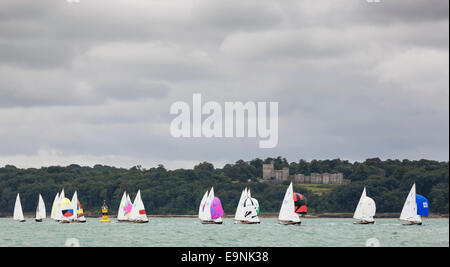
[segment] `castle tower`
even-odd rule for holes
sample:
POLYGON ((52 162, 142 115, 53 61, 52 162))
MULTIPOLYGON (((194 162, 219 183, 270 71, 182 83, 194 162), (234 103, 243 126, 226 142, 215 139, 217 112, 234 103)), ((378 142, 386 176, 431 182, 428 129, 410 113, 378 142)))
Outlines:
POLYGON ((270 178, 274 177, 274 164, 272 163, 268 164, 263 164, 263 176, 262 178, 266 180, 270 179, 270 178))

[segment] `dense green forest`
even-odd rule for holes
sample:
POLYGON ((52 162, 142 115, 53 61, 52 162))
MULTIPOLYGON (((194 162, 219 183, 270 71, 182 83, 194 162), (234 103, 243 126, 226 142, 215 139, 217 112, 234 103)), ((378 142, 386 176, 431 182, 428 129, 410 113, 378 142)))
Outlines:
POLYGON ((449 163, 429 160, 411 161, 368 159, 363 162, 351 162, 338 159, 289 162, 284 158, 255 159, 250 161, 239 160, 233 164, 228 164, 221 168, 215 168, 211 163, 203 162, 190 169, 166 170, 163 165, 148 169, 136 166, 129 169, 98 165, 91 167, 84 167, 74 164, 64 167, 56 166, 22 169, 7 165, 0 169, 0 213, 4 215, 12 214, 16 195, 19 191, 24 212, 34 212, 37 204, 38 194, 42 194, 49 213, 55 194, 63 188, 70 199, 75 189, 87 214, 96 215, 100 213, 100 207, 105 199, 110 208, 111 214, 115 214, 124 190, 128 191, 132 201, 139 188, 148 214, 197 214, 199 203, 205 191, 214 186, 216 195, 221 199, 226 214, 234 214, 243 187, 251 187, 252 196, 259 200, 262 212, 278 212, 289 181, 278 185, 259 182, 257 178, 262 176, 262 164, 273 161, 276 168, 289 167, 290 174, 301 173, 308 175, 312 173, 327 173, 343 172, 344 178, 352 181, 346 185, 337 185, 322 194, 312 191, 305 185, 294 185, 295 191, 304 194, 307 198, 309 211, 314 213, 331 212, 353 212, 365 185, 369 196, 375 200, 378 212, 400 212, 406 197, 413 183, 416 182, 417 192, 427 197, 430 203, 430 208, 433 213, 449 214, 449 163))

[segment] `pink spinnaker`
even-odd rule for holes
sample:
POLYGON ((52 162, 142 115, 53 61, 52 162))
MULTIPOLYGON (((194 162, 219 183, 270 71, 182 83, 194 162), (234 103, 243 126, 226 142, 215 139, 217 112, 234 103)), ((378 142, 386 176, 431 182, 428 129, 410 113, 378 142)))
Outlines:
POLYGON ((224 211, 222 207, 220 199, 218 197, 214 197, 213 202, 210 209, 211 215, 211 219, 216 219, 224 215, 224 211))

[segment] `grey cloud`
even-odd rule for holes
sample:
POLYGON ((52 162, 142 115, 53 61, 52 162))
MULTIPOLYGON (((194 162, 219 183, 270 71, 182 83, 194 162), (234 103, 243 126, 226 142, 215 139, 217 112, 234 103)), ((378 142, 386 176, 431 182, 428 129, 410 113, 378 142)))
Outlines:
POLYGON ((48 165, 60 158, 100 163, 108 162, 127 167, 131 164, 165 162, 174 167, 202 161, 222 162, 282 155, 291 160, 335 158, 362 160, 367 157, 422 158, 448 160, 448 1, 386 1, 371 4, 364 0, 342 1, 179 1, 175 0, 161 1, 82 1, 78 4, 68 4, 64 1, 11 1, 0 2, 0 146, 0 159, 9 163, 48 165), (258 138, 172 138, 168 125, 175 116, 169 114, 169 106, 176 101, 185 101, 191 104, 192 94, 199 92, 205 101, 278 101, 280 110, 279 144, 275 149, 258 149, 258 138))

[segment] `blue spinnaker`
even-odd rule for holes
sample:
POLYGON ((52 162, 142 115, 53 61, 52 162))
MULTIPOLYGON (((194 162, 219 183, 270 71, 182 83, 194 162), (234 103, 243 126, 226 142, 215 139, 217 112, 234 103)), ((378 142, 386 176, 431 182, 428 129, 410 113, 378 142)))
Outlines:
POLYGON ((417 212, 417 214, 421 216, 428 217, 428 212, 429 208, 428 201, 424 196, 417 194, 416 194, 417 212))

